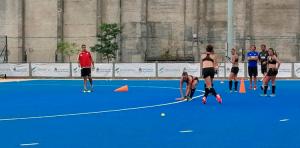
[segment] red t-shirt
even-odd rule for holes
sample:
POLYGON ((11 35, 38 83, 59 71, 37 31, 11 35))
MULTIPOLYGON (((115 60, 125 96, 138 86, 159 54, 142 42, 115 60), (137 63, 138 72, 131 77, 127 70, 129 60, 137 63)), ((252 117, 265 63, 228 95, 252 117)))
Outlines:
POLYGON ((92 63, 92 57, 90 52, 86 51, 82 51, 79 55, 78 59, 81 67, 86 68, 87 68, 91 67, 92 63))

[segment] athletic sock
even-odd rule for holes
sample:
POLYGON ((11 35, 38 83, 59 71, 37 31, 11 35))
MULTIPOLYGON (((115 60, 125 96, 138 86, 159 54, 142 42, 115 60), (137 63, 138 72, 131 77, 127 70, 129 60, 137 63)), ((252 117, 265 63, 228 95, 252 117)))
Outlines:
POLYGON ((196 88, 193 89, 192 88, 189 96, 191 98, 192 98, 195 92, 196 88))
POLYGON ((272 94, 276 94, 275 93, 276 86, 274 85, 272 85, 272 94))
POLYGON ((231 92, 232 88, 232 83, 233 83, 231 79, 229 82, 229 89, 231 92))
POLYGON ((204 96, 207 97, 209 93, 210 89, 209 88, 205 88, 205 92, 204 96))
POLYGON ((238 83, 238 81, 235 81, 234 83, 235 87, 235 91, 237 91, 238 83))
POLYGON ((265 85, 264 88, 264 94, 267 94, 268 85, 265 85))
POLYGON ((211 87, 210 92, 216 97, 217 94, 214 88, 212 88, 211 87))

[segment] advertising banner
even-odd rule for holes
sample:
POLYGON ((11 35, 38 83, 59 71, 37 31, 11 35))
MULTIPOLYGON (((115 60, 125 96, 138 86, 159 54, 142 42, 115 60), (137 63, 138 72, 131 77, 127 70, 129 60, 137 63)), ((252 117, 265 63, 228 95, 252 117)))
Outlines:
POLYGON ((7 76, 14 77, 28 77, 29 75, 29 64, 27 63, 21 64, 17 64, 3 63, 5 64, 0 64, 0 74, 6 74, 7 76))
POLYGON ((155 67, 155 63, 116 63, 115 66, 115 77, 155 77, 156 75, 155 67))
POLYGON ((158 77, 181 77, 183 71, 185 71, 190 75, 191 75, 195 76, 200 77, 200 64, 198 63, 158 63, 158 77))
POLYGON ((278 73, 277 77, 285 78, 292 77, 292 63, 281 63, 279 70, 278 68, 278 73))
POLYGON ((32 71, 32 76, 35 77, 70 77, 70 64, 68 63, 32 63, 32 67, 31 65, 32 71))
MULTIPOLYGON (((92 77, 112 77, 113 71, 113 64, 111 63, 98 63, 96 64, 95 62, 94 66, 95 66, 92 70, 92 74, 91 72, 92 77)), ((72 77, 81 77, 81 69, 78 65, 78 63, 72 63, 72 77)))

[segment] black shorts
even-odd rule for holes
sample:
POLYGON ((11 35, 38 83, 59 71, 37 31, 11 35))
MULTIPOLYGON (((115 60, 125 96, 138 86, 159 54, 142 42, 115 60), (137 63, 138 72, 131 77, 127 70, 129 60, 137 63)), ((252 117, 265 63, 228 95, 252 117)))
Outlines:
POLYGON ((250 77, 254 76, 255 78, 258 74, 257 69, 257 67, 248 67, 248 73, 250 77))
POLYGON ((91 75, 91 68, 82 68, 81 71, 81 76, 84 77, 88 77, 86 76, 90 77, 91 75))
POLYGON ((261 67, 261 73, 264 74, 267 72, 267 65, 266 64, 262 64, 261 67))
POLYGON ((278 73, 278 69, 272 68, 270 68, 267 73, 267 76, 276 76, 278 73))
POLYGON ((215 69, 212 67, 208 68, 203 68, 202 70, 202 74, 203 78, 207 78, 209 76, 212 78, 214 78, 215 73, 215 69))
POLYGON ((231 73, 235 74, 236 75, 237 75, 239 71, 239 67, 232 67, 231 69, 231 73))

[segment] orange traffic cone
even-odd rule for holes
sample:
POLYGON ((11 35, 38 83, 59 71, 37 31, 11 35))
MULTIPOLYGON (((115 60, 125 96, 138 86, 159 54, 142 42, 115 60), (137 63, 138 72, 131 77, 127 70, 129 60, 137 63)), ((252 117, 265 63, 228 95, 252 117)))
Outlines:
POLYGON ((127 92, 128 90, 128 85, 124 85, 124 86, 118 88, 113 91, 117 92, 127 92))
POLYGON ((246 93, 245 85, 244 80, 244 78, 241 78, 240 82, 240 86, 239 93, 246 93))

